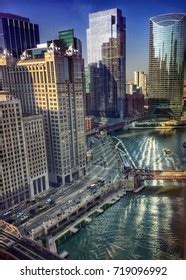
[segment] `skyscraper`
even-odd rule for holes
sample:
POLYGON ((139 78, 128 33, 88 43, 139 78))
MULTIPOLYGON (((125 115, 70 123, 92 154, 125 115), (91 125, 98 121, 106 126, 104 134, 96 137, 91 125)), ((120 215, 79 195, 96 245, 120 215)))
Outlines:
POLYGON ((150 29, 149 52, 149 110, 150 114, 165 114, 177 116, 181 115, 182 111, 182 104, 184 80, 184 67, 186 76, 186 14, 165 14, 150 18, 150 29))
POLYGON ((63 185, 73 179, 85 174, 86 164, 86 152, 84 122, 84 108, 83 104, 84 90, 84 82, 82 57, 72 49, 67 50, 65 55, 53 42, 48 47, 42 46, 40 48, 27 50, 21 57, 21 60, 16 63, 10 65, 8 54, 3 54, 0 60, 3 76, 3 87, 7 89, 15 96, 21 100, 22 109, 24 113, 43 114, 45 132, 49 177, 51 183, 55 183, 59 185, 63 185))
POLYGON ((46 150, 43 123, 43 119, 41 115, 22 116, 21 102, 19 100, 12 98, 8 92, 0 91, 0 113, 1 143, 1 148, 0 150, 1 156, 0 193, 0 211, 11 207, 21 202, 25 201, 46 190, 49 188, 47 163, 46 158, 46 150))
POLYGON ((29 199, 30 195, 30 191, 28 169, 26 149, 25 142, 24 131, 22 119, 22 115, 20 103, 18 100, 9 100, 7 92, 3 92, 0 96, 0 117, 1 139, 1 158, 0 199, 0 210, 6 209, 27 199, 29 199))
POLYGON ((58 32, 59 41, 61 42, 60 47, 65 50, 66 50, 70 47, 71 47, 77 50, 79 55, 83 56, 82 55, 82 45, 80 39, 76 38, 74 35, 74 29, 69 29, 67 30, 63 30, 58 32))
POLYGON ((134 71, 134 84, 137 85, 138 88, 140 88, 142 93, 146 96, 147 92, 147 74, 144 73, 144 71, 134 71))
POLYGON ((125 114, 125 107, 124 103, 125 97, 125 81, 126 77, 125 54, 125 47, 126 43, 125 38, 125 20, 120 9, 111 9, 89 14, 89 27, 87 30, 87 44, 88 62, 90 70, 90 89, 92 109, 92 113, 99 116, 114 117, 118 117, 122 118, 125 114))
POLYGON ((39 28, 37 24, 34 24, 30 22, 29 18, 7 13, 0 13, 0 52, 3 52, 4 49, 6 49, 13 54, 14 57, 18 58, 25 49, 36 47, 40 40, 39 35, 39 28))

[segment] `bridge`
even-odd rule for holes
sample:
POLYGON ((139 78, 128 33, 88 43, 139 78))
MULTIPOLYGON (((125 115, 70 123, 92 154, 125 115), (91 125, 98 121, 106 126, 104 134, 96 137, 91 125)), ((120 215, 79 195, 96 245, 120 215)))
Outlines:
POLYGON ((146 170, 142 169, 132 170, 132 168, 130 172, 133 173, 134 177, 134 185, 135 189, 139 188, 143 184, 145 180, 167 180, 178 181, 182 181, 186 180, 186 171, 181 170, 165 170, 167 171, 159 170, 146 170))
POLYGON ((186 170, 151 170, 146 168, 144 169, 138 169, 135 164, 133 160, 127 150, 127 149, 122 141, 117 137, 113 136, 112 138, 114 142, 115 146, 115 147, 119 153, 121 161, 122 161, 124 168, 123 167, 123 172, 125 172, 127 177, 130 174, 134 176, 134 185, 135 189, 141 186, 145 180, 165 180, 182 181, 186 180, 186 170))
POLYGON ((186 180, 186 171, 180 170, 166 170, 168 171, 160 170, 151 170, 147 171, 141 171, 140 176, 145 180, 172 180, 181 181, 186 180))
POLYGON ((22 236, 18 229, 14 226, 2 220, 0 220, 0 259, 9 259, 30 260, 60 260, 61 258, 55 254, 52 253, 48 250, 44 248, 36 242, 28 238, 22 236))
POLYGON ((99 133, 100 133, 100 131, 106 130, 108 132, 112 132, 117 130, 122 129, 125 124, 125 121, 118 121, 118 122, 99 125, 98 127, 94 128, 90 131, 86 132, 87 137, 88 136, 93 135, 99 133))
POLYGON ((100 132, 101 131, 105 130, 109 133, 117 130, 123 129, 126 125, 130 124, 135 121, 139 120, 143 117, 135 117, 131 119, 119 120, 115 119, 118 120, 113 122, 108 123, 104 123, 100 124, 95 128, 90 131, 86 132, 87 137, 88 136, 96 134, 100 132))

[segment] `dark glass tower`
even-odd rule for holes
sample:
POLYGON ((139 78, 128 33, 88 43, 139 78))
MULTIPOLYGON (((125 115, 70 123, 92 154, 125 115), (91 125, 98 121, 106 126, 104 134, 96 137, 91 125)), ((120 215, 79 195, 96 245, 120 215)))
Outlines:
POLYGON ((76 38, 74 35, 74 29, 70 29, 66 30, 60 31, 59 30, 58 35, 60 41, 60 45, 61 49, 67 50, 70 47, 74 48, 74 49, 78 50, 78 54, 81 55, 82 55, 82 45, 80 39, 76 38))
POLYGON ((69 29, 67 30, 59 31, 58 36, 59 34, 59 40, 62 40, 63 41, 66 48, 67 50, 70 46, 74 47, 74 31, 73 29, 69 29))
POLYGON ((184 75, 186 75, 186 71, 183 70, 186 66, 186 14, 165 14, 150 18, 150 30, 149 53, 149 110, 150 114, 154 114, 174 116, 180 116, 182 112, 182 104, 184 81, 184 75))
POLYGON ((5 13, 0 13, 0 52, 1 52, 5 49, 6 49, 12 53, 14 57, 19 58, 19 57, 25 49, 34 48, 40 42, 39 33, 39 26, 36 24, 31 23, 29 19, 24 17, 18 16, 13 14, 5 13))

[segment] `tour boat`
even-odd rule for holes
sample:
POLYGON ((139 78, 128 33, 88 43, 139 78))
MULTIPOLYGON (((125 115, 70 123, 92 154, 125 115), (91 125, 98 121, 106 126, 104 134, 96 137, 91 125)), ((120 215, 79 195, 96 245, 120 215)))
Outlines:
POLYGON ((164 150, 165 154, 171 154, 171 150, 169 148, 165 148, 164 150))

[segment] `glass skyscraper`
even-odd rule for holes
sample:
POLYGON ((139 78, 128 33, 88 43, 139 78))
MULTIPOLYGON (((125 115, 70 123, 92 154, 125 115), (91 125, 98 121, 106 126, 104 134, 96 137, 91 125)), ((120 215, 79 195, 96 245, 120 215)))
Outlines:
POLYGON ((61 49, 67 50, 70 47, 75 48, 73 49, 77 50, 79 55, 82 56, 82 45, 80 39, 76 38, 74 35, 74 29, 70 29, 66 30, 60 31, 58 33, 58 38, 59 36, 60 44, 58 41, 58 45, 59 43, 61 49))
POLYGON ((64 43, 67 50, 70 46, 74 47, 74 31, 73 29, 69 29, 67 30, 59 31, 59 38, 61 41, 62 39, 64 43))
POLYGON ((114 9, 107 10, 89 14, 89 27, 87 30, 87 43, 88 63, 90 70, 90 89, 92 109, 92 113, 97 116, 114 117, 118 117, 123 118, 124 114, 125 86, 126 75, 125 56, 125 19, 122 15, 122 11, 116 8, 114 9))
POLYGON ((6 49, 13 54, 14 57, 19 58, 23 51, 30 48, 36 47, 37 43, 38 45, 40 41, 39 34, 39 26, 36 24, 31 23, 29 19, 27 18, 12 14, 6 13, 0 13, 0 52, 3 52, 4 49, 6 49))
POLYGON ((170 116, 179 116, 182 112, 182 104, 184 80, 184 74, 186 76, 186 14, 165 14, 150 18, 150 29, 149 52, 149 110, 150 114, 166 114, 170 116))

